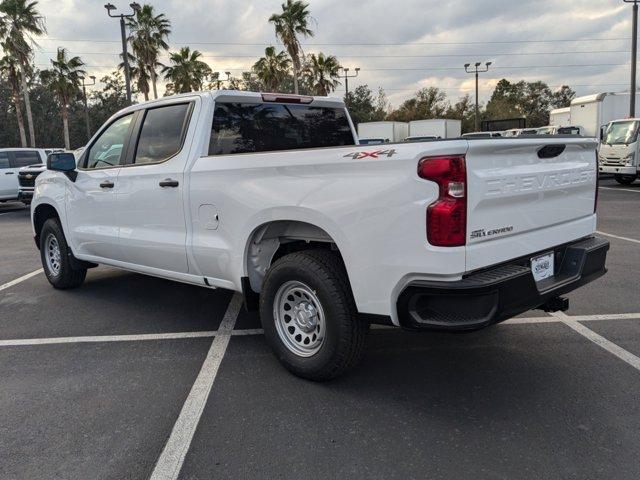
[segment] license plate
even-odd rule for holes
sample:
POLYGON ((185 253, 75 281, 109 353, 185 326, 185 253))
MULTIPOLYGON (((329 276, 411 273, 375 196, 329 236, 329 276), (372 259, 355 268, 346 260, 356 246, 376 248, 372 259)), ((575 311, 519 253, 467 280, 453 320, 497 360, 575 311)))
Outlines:
POLYGON ((531 268, 535 281, 538 282, 550 277, 554 276, 554 256, 553 252, 551 252, 535 257, 531 258, 531 268))

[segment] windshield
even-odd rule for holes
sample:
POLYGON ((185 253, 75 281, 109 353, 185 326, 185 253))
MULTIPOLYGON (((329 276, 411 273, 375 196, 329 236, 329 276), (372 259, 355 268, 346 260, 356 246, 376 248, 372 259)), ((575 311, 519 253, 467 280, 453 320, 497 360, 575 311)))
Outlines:
POLYGON ((604 134, 603 143, 611 145, 622 144, 628 144, 636 142, 638 131, 638 121, 626 121, 624 122, 618 122, 610 123, 607 127, 604 134))

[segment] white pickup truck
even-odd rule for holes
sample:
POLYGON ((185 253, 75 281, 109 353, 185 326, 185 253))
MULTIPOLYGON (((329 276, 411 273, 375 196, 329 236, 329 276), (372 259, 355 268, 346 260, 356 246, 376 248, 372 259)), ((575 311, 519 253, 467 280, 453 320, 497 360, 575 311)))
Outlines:
POLYGON ((87 268, 102 264, 209 288, 223 288, 242 292, 248 309, 258 309, 267 340, 280 360, 292 373, 315 380, 331 379, 359 361, 370 322, 416 329, 472 330, 493 324, 531 309, 562 310, 568 307, 564 294, 604 274, 608 242, 595 236, 597 187, 596 143, 595 139, 551 137, 438 141, 360 146, 343 102, 331 98, 225 91, 186 94, 132 106, 114 115, 96 134, 77 163, 68 152, 49 155, 48 170, 37 178, 32 207, 33 230, 47 278, 55 288, 75 288, 84 281, 87 268))

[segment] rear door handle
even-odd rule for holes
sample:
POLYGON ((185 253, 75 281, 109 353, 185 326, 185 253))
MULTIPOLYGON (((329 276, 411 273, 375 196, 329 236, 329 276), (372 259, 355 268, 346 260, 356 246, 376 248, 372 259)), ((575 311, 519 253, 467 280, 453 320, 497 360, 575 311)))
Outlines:
POLYGON ((11 175, 15 174, 15 172, 5 172, 5 175, 11 175))
POLYGON ((100 185, 101 188, 112 188, 114 187, 114 183, 110 181, 103 181, 100 185))
POLYGON ((170 179, 166 179, 160 182, 159 181, 159 186, 162 187, 177 187, 179 186, 179 182, 175 180, 170 179))

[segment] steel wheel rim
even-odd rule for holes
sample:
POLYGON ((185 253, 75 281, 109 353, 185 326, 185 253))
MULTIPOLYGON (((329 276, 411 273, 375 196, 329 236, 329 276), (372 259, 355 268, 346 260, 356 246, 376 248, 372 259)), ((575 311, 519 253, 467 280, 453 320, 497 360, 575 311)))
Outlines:
POLYGON ((317 353, 324 343, 326 325, 325 316, 320 300, 312 289, 300 281, 288 281, 279 287, 275 295, 273 313, 276 329, 281 340, 288 350, 301 357, 310 357, 317 353))
POLYGON ((54 235, 50 233, 47 237, 45 241, 45 258, 48 270, 55 276, 59 275, 61 268, 61 255, 59 243, 57 239, 54 235))

